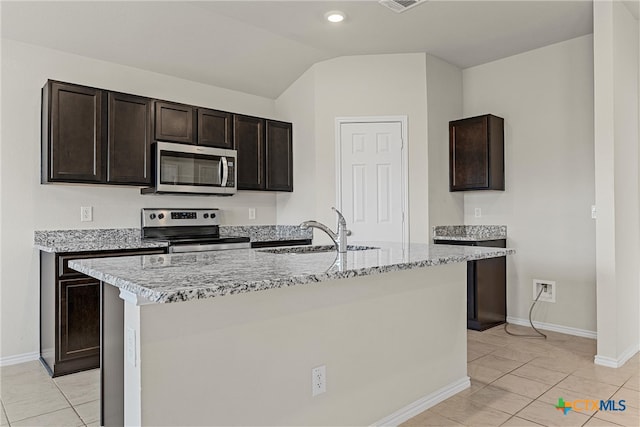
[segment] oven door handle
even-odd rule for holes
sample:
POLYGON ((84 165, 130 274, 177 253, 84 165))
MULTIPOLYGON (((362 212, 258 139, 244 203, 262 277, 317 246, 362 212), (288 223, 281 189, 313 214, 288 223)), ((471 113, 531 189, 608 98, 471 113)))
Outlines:
POLYGON ((203 244, 195 244, 173 245, 169 247, 169 253, 183 253, 192 252, 215 251, 234 249, 244 249, 251 248, 250 242, 241 242, 237 243, 225 243, 203 244))
POLYGON ((222 158, 221 156, 222 173, 221 182, 221 187, 226 187, 228 178, 228 165, 227 158, 223 156, 222 158))

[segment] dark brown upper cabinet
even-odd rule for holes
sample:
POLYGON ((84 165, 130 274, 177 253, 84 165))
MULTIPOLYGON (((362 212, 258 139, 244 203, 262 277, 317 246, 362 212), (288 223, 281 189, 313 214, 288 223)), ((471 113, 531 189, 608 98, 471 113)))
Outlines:
POLYGON ((267 190, 284 191, 293 191, 293 166, 292 143, 292 123, 267 120, 266 125, 265 152, 265 159, 266 163, 265 170, 266 175, 265 186, 267 190))
POLYGON ((52 81, 48 81, 42 89, 42 182, 73 182, 96 183, 104 182, 105 176, 103 160, 104 153, 103 124, 103 92, 98 89, 52 81))
POLYGON ((450 146, 450 191, 485 190, 505 190, 504 169, 504 119, 493 115, 488 114, 481 116, 463 119, 449 122, 450 146))
POLYGON ((49 80, 42 89, 42 162, 41 183, 64 182, 148 186, 152 184, 152 160, 151 144, 155 141, 168 141, 237 150, 237 188, 243 190, 293 191, 292 123, 283 122, 159 100, 73 84, 49 80))
POLYGON ((234 149, 233 130, 233 114, 226 112, 202 108, 198 108, 197 111, 198 132, 197 143, 199 145, 230 149, 234 149))
POLYGON ((109 92, 108 97, 108 155, 107 182, 116 184, 151 185, 151 164, 152 116, 152 99, 119 93, 109 92))
POLYGON ((194 133, 194 116, 195 108, 191 106, 180 104, 161 101, 155 101, 155 139, 161 141, 169 141, 192 144, 195 144, 194 133))
POLYGON ((234 115, 234 133, 235 145, 237 152, 237 188, 240 190, 265 190, 265 185, 264 167, 265 165, 265 153, 264 134, 265 120, 260 118, 240 115, 234 115))

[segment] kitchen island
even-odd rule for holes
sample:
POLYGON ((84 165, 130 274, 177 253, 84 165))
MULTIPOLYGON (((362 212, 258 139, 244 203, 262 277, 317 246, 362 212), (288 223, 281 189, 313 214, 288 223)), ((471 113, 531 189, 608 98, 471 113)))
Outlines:
POLYGON ((244 250, 77 260, 68 263, 72 268, 103 281, 102 417, 105 425, 347 425, 396 424, 469 386, 466 370, 466 308, 465 261, 496 257, 514 253, 510 249, 418 244, 405 246, 367 241, 337 260, 335 252, 304 252, 300 249, 244 250), (326 392, 312 397, 312 368, 326 365, 326 392))

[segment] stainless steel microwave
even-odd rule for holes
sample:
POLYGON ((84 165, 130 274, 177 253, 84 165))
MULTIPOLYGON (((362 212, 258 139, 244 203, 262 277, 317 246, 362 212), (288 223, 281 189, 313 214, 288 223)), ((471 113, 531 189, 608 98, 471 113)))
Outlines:
POLYGON ((141 189, 142 194, 156 194, 169 193, 215 195, 231 195, 237 192, 236 177, 237 151, 233 150, 158 141, 152 144, 153 161, 152 166, 152 174, 155 186, 141 189))

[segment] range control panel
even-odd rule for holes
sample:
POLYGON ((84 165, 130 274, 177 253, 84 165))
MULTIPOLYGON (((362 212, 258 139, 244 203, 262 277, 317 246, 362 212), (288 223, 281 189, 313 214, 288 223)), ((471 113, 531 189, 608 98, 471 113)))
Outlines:
POLYGON ((174 209, 143 208, 141 215, 141 227, 162 227, 185 226, 204 226, 219 225, 219 209, 215 208, 174 209))

